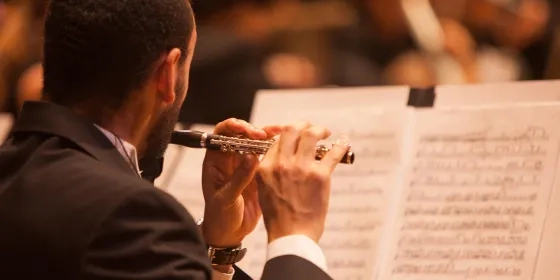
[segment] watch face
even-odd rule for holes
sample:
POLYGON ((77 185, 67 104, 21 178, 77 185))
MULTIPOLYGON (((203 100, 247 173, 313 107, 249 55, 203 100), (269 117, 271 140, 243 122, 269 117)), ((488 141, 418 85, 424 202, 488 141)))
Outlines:
POLYGON ((245 248, 241 248, 217 249, 209 247, 208 251, 210 260, 212 264, 217 265, 231 265, 236 263, 242 260, 246 253, 247 249, 245 248))

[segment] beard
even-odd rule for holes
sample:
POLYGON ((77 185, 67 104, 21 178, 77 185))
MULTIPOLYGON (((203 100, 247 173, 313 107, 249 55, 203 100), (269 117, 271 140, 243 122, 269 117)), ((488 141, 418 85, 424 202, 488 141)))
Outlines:
MULTIPOLYGON (((143 158, 163 158, 168 145, 170 144, 171 137, 177 123, 183 99, 178 96, 172 106, 161 114, 148 136, 147 140, 146 149, 145 147, 143 158)), ((185 79, 180 77, 177 82, 175 90, 176 94, 181 94, 182 97, 186 92, 185 79)))

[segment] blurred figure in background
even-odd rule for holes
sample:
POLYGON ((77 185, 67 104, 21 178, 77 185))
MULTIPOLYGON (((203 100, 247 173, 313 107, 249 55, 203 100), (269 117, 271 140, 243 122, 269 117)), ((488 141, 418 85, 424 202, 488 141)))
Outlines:
POLYGON ((0 1, 0 28, 2 27, 5 19, 5 15, 6 5, 4 1, 0 1))
MULTIPOLYGON (((362 86, 395 85, 426 86, 435 84, 495 82, 545 78, 555 29, 559 22, 560 1, 550 0, 426 0, 441 36, 439 53, 434 56, 417 35, 428 29, 425 9, 411 12, 414 16, 423 13, 425 18, 413 23, 402 2, 418 3, 423 0, 192 0, 199 27, 199 37, 192 67, 190 91, 180 117, 180 122, 213 124, 230 117, 249 120, 256 91, 260 89, 321 87, 326 86, 362 86), (351 18, 348 23, 334 24, 336 17, 351 18), (331 2, 337 8, 326 10, 319 5, 331 2), (202 110, 210 105, 216 109, 211 112, 202 110), (344 10, 351 10, 351 16, 344 15, 344 10)), ((16 116, 23 101, 40 98, 42 85, 42 69, 40 63, 41 25, 47 0, 4 0, 0 5, 0 111, 8 112, 16 116)))
POLYGON ((280 67, 276 67, 275 76, 284 78, 275 81, 283 80, 291 82, 275 83, 282 87, 294 88, 332 86, 371 86, 380 84, 380 70, 376 64, 363 58, 360 54, 344 47, 347 42, 346 38, 353 36, 348 27, 356 23, 356 12, 348 1, 326 0, 301 0, 298 9, 294 10, 290 26, 286 26, 281 37, 277 37, 277 55, 271 57, 270 62, 275 62, 280 65, 279 61, 283 61, 283 66, 291 75, 283 75, 280 67), (333 43, 331 36, 342 35, 340 40, 333 43))
MULTIPOLYGON (((501 54, 502 60, 508 63, 505 59, 509 59, 510 63, 516 64, 518 75, 514 80, 541 79, 545 78, 545 72, 547 61, 554 35, 554 27, 556 14, 550 4, 556 0, 508 0, 504 1, 490 0, 467 0, 465 7, 464 20, 479 45, 479 63, 487 67, 482 69, 492 69, 489 63, 493 57, 498 57, 496 53, 501 54)), ((482 80, 493 75, 490 71, 486 71, 480 75, 482 80)))
POLYGON ((215 124, 224 119, 232 117, 248 120, 250 116, 253 100, 257 90, 271 88, 270 84, 265 77, 262 66, 265 59, 264 47, 274 28, 273 23, 273 13, 276 6, 281 5, 282 1, 270 0, 195 0, 192 5, 197 19, 198 35, 196 54, 193 59, 190 80, 189 93, 182 109, 180 121, 186 123, 194 123, 215 124), (205 108, 216 108, 210 112, 205 108))
POLYGON ((461 72, 454 76, 463 76, 462 81, 469 83, 507 81, 522 79, 542 79, 551 39, 551 31, 550 9, 546 0, 497 1, 493 0, 437 0, 425 1, 435 14, 437 25, 442 38, 441 54, 448 57, 447 61, 437 60, 415 35, 427 31, 425 9, 416 7, 404 7, 403 3, 416 4, 423 1, 379 0, 354 0, 355 9, 360 13, 359 22, 351 29, 336 40, 335 45, 358 54, 383 70, 383 84, 421 86, 437 84, 453 83, 460 80, 449 76, 448 63, 456 64, 455 71, 461 72), (414 18, 420 13, 424 13, 419 22, 410 22, 411 18, 405 12, 404 8, 410 8, 414 18))
POLYGON ((17 116, 23 101, 31 99, 39 99, 41 95, 42 81, 42 69, 40 65, 42 38, 42 25, 48 0, 5 0, 3 23, 0 27, 0 110, 17 116))
MULTIPOLYGON (((193 0, 193 6, 198 24, 198 32, 197 53, 194 58, 191 73, 189 93, 179 120, 185 123, 196 123, 215 124, 223 119, 232 117, 249 120, 255 94, 260 89, 299 88, 320 86, 317 67, 309 58, 285 47, 291 44, 284 35, 306 28, 302 22, 302 15, 307 16, 301 5, 301 0, 193 0), (201 110, 210 104, 218 109, 212 112, 201 110)), ((308 42, 297 41, 295 44, 304 45, 308 42)))

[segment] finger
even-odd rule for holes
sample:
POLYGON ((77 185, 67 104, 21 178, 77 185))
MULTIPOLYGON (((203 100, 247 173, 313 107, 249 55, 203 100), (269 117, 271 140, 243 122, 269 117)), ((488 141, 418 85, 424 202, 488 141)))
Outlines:
POLYGON ((279 125, 273 125, 269 126, 266 126, 261 129, 267 133, 267 139, 270 139, 277 135, 279 135, 284 127, 285 126, 279 125))
POLYGON ((301 131, 310 127, 310 124, 306 122, 301 122, 296 124, 285 126, 282 131, 282 132, 278 141, 278 159, 287 161, 292 159, 296 151, 298 139, 300 138, 300 133, 301 131))
POLYGON ((231 118, 221 122, 216 125, 213 133, 215 134, 231 136, 232 135, 236 135, 240 133, 244 130, 242 123, 238 120, 234 118, 231 118))
POLYGON ((332 149, 325 155, 321 161, 321 165, 329 172, 329 174, 333 172, 336 167, 340 162, 347 152, 349 148, 348 139, 344 136, 337 140, 334 145, 332 149))
POLYGON ((311 163, 315 161, 316 150, 317 142, 324 139, 328 138, 331 133, 327 128, 317 126, 313 126, 303 131, 298 146, 296 156, 299 161, 303 163, 311 163))
POLYGON ((279 135, 277 135, 273 137, 273 141, 274 140, 272 144, 268 149, 262 159, 261 163, 264 162, 270 161, 273 162, 278 158, 279 150, 279 140, 278 142, 279 135))
POLYGON ((243 120, 235 119, 236 118, 231 118, 222 122, 215 126, 214 134, 229 136, 235 136, 242 135, 248 138, 253 139, 266 139, 267 135, 265 131, 254 126, 243 120))
MULTIPOLYGON (((272 144, 271 146, 266 153, 267 154, 268 154, 267 160, 274 160, 277 158, 278 152, 278 140, 281 132, 284 126, 279 125, 275 125, 273 126, 269 126, 261 128, 267 133, 267 137, 266 140, 270 140, 274 142, 272 144)), ((263 159, 264 161, 264 156, 263 159)))
POLYGON ((243 160, 239 166, 234 172, 230 180, 224 187, 222 191, 223 198, 227 201, 234 202, 243 192, 251 182, 253 179, 259 162, 257 157, 251 154, 247 154, 243 156, 243 160))

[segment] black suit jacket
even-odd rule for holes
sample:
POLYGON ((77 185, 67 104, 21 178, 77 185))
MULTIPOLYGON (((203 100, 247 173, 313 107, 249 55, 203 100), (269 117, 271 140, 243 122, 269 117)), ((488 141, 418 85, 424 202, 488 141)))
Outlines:
MULTIPOLYGON (((0 149, 0 279, 120 279, 211 279, 211 271, 203 239, 193 219, 176 200, 137 175, 108 139, 90 122, 79 117, 63 107, 44 102, 30 102, 25 104, 20 116, 16 122, 12 136, 0 149)), ((310 262, 295 256, 284 256, 273 259, 266 264, 262 279, 330 279, 327 275, 310 262)), ((236 279, 248 278, 239 268, 235 275, 236 279)))

